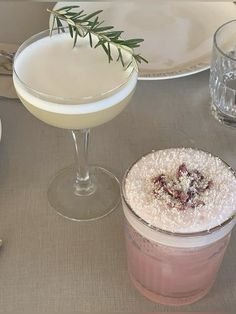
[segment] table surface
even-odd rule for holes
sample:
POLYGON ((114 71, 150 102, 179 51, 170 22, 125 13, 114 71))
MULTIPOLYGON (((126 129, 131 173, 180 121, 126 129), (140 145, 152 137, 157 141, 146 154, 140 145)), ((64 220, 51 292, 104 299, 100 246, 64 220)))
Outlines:
MULTIPOLYGON (((236 250, 235 241, 236 233, 232 233, 232 238, 216 282, 210 293, 203 299, 192 305, 179 308, 158 305, 147 300, 134 289, 128 277, 122 223, 123 217, 121 205, 111 214, 99 221, 87 223, 71 222, 56 214, 47 202, 46 191, 51 177, 60 169, 73 162, 73 149, 72 140, 68 131, 51 127, 33 117, 18 100, 9 100, 0 98, 0 113, 3 129, 0 150, 0 234, 4 244, 0 251, 0 312, 14 311, 28 313, 39 312, 70 312, 77 311, 98 312, 105 311, 109 312, 126 311, 135 312, 168 311, 211 311, 234 310, 236 306, 236 276, 235 267, 236 250)), ((208 71, 199 74, 174 80, 138 82, 136 91, 128 107, 113 121, 93 129, 91 133, 90 162, 102 165, 111 170, 121 178, 127 168, 134 160, 153 149, 181 146, 189 146, 201 148, 220 156, 236 170, 236 130, 222 126, 212 117, 209 108, 208 71)))

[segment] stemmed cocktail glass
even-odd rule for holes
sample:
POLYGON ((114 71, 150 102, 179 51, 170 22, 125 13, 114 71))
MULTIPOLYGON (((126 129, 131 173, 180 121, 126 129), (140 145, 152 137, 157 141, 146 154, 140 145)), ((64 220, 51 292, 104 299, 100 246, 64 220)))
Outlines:
MULTIPOLYGON (((50 184, 48 191, 48 199, 50 204, 59 214, 70 219, 80 221, 97 219, 110 213, 118 204, 120 196, 119 182, 113 174, 104 168, 96 166, 88 167, 88 148, 90 129, 111 120, 123 110, 128 103, 134 91, 137 81, 137 71, 134 64, 125 69, 120 63, 114 61, 109 64, 101 48, 92 49, 89 45, 87 38, 81 38, 72 50, 71 39, 68 31, 58 34, 57 29, 51 32, 47 30, 33 36, 24 42, 18 50, 15 57, 13 78, 16 91, 23 104, 35 117, 52 126, 71 130, 75 148, 75 165, 61 170, 54 178, 50 184)), ((129 54, 123 56, 129 60, 129 54)))

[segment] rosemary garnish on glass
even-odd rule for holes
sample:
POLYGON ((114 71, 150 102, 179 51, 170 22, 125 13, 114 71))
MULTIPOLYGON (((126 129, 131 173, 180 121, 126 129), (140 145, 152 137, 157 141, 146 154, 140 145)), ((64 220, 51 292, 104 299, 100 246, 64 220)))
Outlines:
POLYGON ((56 24, 58 31, 65 32, 62 22, 63 21, 67 24, 69 29, 70 35, 73 39, 73 48, 75 46, 79 37, 84 37, 88 36, 89 40, 90 46, 96 48, 100 46, 102 47, 108 58, 109 64, 113 59, 111 45, 117 48, 117 52, 116 61, 120 61, 122 63, 123 67, 128 68, 132 63, 133 59, 138 63, 144 62, 149 63, 140 53, 134 53, 134 48, 140 47, 140 43, 144 40, 139 38, 125 40, 121 38, 122 31, 116 31, 113 26, 105 26, 103 21, 99 21, 99 14, 104 10, 99 10, 90 14, 86 14, 83 9, 79 11, 80 6, 76 5, 73 6, 65 6, 61 8, 56 10, 52 10, 48 9, 47 11, 53 15, 53 22, 51 26, 51 34, 56 24), (125 50, 127 52, 132 56, 132 60, 126 64, 123 54, 125 50), (98 40, 94 46, 93 39, 94 35, 98 40), (77 11, 73 11, 74 8, 77 11))

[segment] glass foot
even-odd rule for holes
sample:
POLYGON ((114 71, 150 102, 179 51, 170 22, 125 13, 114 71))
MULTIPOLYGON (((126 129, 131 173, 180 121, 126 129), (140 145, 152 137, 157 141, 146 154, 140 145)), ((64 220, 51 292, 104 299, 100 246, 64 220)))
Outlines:
POLYGON ((76 221, 87 221, 99 219, 107 215, 116 208, 120 201, 120 187, 118 179, 110 172, 103 168, 95 166, 91 166, 90 170, 90 175, 92 184, 90 192, 88 195, 83 195, 82 193, 78 193, 74 186, 76 172, 75 168, 72 166, 58 172, 50 184, 48 191, 48 199, 51 206, 55 209, 57 213, 68 219, 76 221))
POLYGON ((235 116, 233 117, 229 115, 224 114, 223 112, 218 109, 212 102, 211 107, 211 111, 213 116, 217 121, 226 126, 235 128, 236 126, 236 118, 235 116))

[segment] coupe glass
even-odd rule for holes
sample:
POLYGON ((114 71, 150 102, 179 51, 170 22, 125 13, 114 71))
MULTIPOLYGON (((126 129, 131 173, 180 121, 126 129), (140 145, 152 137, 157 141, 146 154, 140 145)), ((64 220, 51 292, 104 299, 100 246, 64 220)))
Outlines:
MULTIPOLYGON (((75 164, 58 172, 50 184, 48 191, 48 200, 52 207, 61 215, 72 220, 83 221, 94 220, 105 216, 115 209, 119 202, 120 198, 120 189, 118 179, 110 172, 102 167, 94 166, 88 166, 88 149, 90 129, 91 128, 109 121, 119 114, 127 105, 135 89, 137 81, 137 71, 134 65, 130 66, 125 81, 104 93, 89 97, 74 97, 72 93, 69 97, 60 97, 55 94, 47 94, 25 83, 18 69, 23 65, 16 63, 22 52, 30 45, 50 35, 50 31, 47 30, 33 36, 24 42, 17 51, 14 62, 13 80, 16 91, 24 106, 37 118, 50 125, 71 130, 75 148, 75 164)), ((52 36, 58 35, 57 31, 53 30, 52 36)), ((89 77, 85 77, 86 83, 89 84, 89 77)), ((126 71, 121 65, 120 71, 126 71)), ((71 50, 73 45, 73 40, 71 50)))

